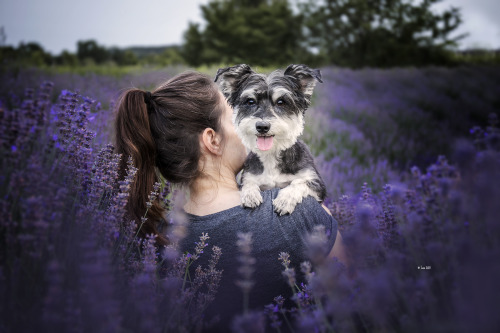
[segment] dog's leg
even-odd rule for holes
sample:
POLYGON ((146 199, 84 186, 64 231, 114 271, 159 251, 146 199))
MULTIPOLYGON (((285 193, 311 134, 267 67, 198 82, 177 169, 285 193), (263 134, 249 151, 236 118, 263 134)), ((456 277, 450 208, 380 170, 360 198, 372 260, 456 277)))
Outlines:
POLYGON ((263 200, 260 188, 257 184, 249 182, 247 182, 242 186, 241 191, 241 195, 242 205, 243 207, 254 208, 262 204, 263 200))
POLYGON ((291 214, 294 210, 296 205, 302 201, 306 197, 310 195, 320 201, 316 192, 312 191, 308 185, 306 180, 302 179, 295 179, 286 187, 280 190, 277 197, 273 201, 274 210, 280 215, 291 214))

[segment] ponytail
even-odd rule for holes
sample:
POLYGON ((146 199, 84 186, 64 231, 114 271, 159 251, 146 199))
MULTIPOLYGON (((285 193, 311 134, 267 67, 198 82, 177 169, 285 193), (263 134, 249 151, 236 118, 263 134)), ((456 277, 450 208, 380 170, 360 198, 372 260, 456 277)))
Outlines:
POLYGON ((174 77, 151 93, 136 89, 129 90, 124 93, 118 105, 115 126, 117 152, 123 155, 120 167, 120 178, 125 177, 127 156, 131 156, 138 171, 135 181, 132 185, 127 208, 130 215, 139 225, 146 211, 148 220, 142 225, 140 232, 141 237, 152 233, 157 235, 157 244, 162 245, 168 244, 165 235, 159 234, 155 223, 163 219, 164 209, 157 200, 150 209, 146 208, 148 197, 157 179, 157 171, 167 180, 178 185, 189 186, 197 178, 204 175, 199 166, 201 155, 199 136, 205 128, 211 128, 223 135, 221 121, 225 108, 225 101, 217 86, 209 76, 195 72, 184 72, 174 77))
POLYGON ((148 196, 153 189, 154 184, 157 180, 157 176, 155 168, 155 163, 157 152, 155 143, 150 128, 150 122, 148 112, 148 107, 145 102, 145 92, 137 89, 132 89, 127 91, 123 94, 117 110, 115 125, 116 144, 117 152, 122 155, 119 170, 121 179, 125 176, 126 168, 127 156, 131 156, 134 162, 134 166, 138 169, 135 180, 131 185, 129 198, 127 206, 127 212, 131 218, 135 219, 136 223, 141 226, 141 219, 146 211, 147 220, 142 226, 139 233, 142 237, 148 234, 153 234, 157 235, 157 244, 161 246, 168 243, 166 237, 158 232, 156 222, 163 219, 164 209, 157 199, 148 210, 146 204, 148 200, 148 196))

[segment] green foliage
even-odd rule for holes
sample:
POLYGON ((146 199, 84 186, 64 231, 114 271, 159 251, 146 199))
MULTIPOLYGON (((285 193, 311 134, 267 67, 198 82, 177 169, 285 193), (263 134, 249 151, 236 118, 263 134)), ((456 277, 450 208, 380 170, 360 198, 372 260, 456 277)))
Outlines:
POLYGON ((139 48, 134 48, 133 52, 137 55, 140 64, 147 65, 153 65, 160 66, 164 67, 174 65, 181 65, 185 63, 183 58, 180 53, 180 47, 176 46, 165 47, 157 48, 156 52, 149 52, 142 50, 139 48))
POLYGON ((83 41, 78 41, 77 46, 77 56, 79 60, 83 63, 87 62, 92 61, 97 64, 101 64, 107 61, 111 58, 110 52, 102 46, 98 45, 95 40, 87 40, 83 41))
POLYGON ((246 63, 263 66, 282 65, 300 61, 300 56, 306 52, 300 45, 302 24, 298 17, 294 14, 288 0, 263 0, 255 1, 233 0, 223 0, 219 1, 213 1, 201 6, 202 13, 207 25, 202 30, 198 24, 191 23, 184 35, 183 57, 189 65, 198 66, 202 64, 228 63, 246 63))
MULTIPOLYGON (((88 65, 79 65, 75 67, 69 66, 55 66, 40 68, 39 73, 43 73, 45 75, 55 76, 67 74, 85 77, 110 77, 120 79, 127 76, 147 75, 147 73, 160 72, 165 70, 165 67, 155 66, 144 66, 140 64, 125 66, 119 66, 115 64, 103 64, 99 65, 95 64, 90 64, 88 65)), ((167 69, 176 73, 188 69, 185 67, 172 67, 167 69)), ((102 102, 106 104, 106 101, 102 102)))
POLYGON ((500 65, 500 50, 473 49, 468 49, 470 50, 455 52, 451 55, 455 62, 464 64, 487 65, 500 65))
POLYGON ((472 50, 465 52, 452 51, 452 47, 465 35, 451 36, 462 21, 459 9, 453 7, 441 13, 436 13, 430 8, 441 0, 257 0, 212 0, 200 6, 204 23, 190 23, 184 33, 183 45, 147 47, 109 48, 98 44, 96 40, 78 41, 76 54, 66 51, 54 56, 47 52, 37 43, 21 43, 17 48, 5 45, 6 36, 4 29, 0 28, 0 67, 56 67, 83 72, 102 66, 133 66, 162 67, 187 64, 199 68, 241 63, 270 68, 283 67, 291 63, 303 63, 316 67, 331 65, 356 68, 363 67, 384 67, 471 64, 499 65, 499 51, 472 50))
POLYGON ((54 57, 54 61, 56 65, 71 67, 75 67, 79 65, 79 61, 78 57, 74 54, 69 52, 65 50, 59 55, 54 57))
POLYGON ((202 53, 204 52, 203 38, 202 34, 199 28, 199 24, 193 23, 190 22, 187 30, 184 34, 184 38, 185 42, 183 46, 182 55, 185 61, 189 64, 193 66, 198 66, 202 65, 204 57, 202 53))
POLYGON ((40 66, 48 65, 52 63, 52 58, 50 54, 44 51, 43 47, 37 43, 31 42, 26 44, 24 43, 20 43, 17 49, 11 46, 0 47, 0 65, 4 65, 10 63, 14 63, 21 66, 25 65, 40 66))
POLYGON ((451 65, 461 62, 450 49, 465 35, 450 37, 462 21, 459 9, 453 7, 441 13, 435 13, 430 7, 443 0, 376 0, 372 1, 356 0, 314 0, 294 1, 297 10, 292 10, 292 2, 285 0, 213 0, 201 7, 205 24, 190 23, 184 34, 184 43, 181 55, 190 66, 210 65, 220 63, 230 64, 239 63, 267 66, 281 66, 291 63, 306 63, 313 66, 332 64, 351 67, 384 67, 418 65, 451 65))
POLYGON ((118 48, 114 47, 109 49, 100 45, 94 40, 88 40, 84 41, 78 41, 76 54, 71 53, 66 50, 62 51, 61 54, 54 56, 44 50, 42 46, 37 43, 32 42, 25 44, 21 42, 17 48, 10 46, 0 46, 0 66, 7 67, 34 67, 45 68, 55 66, 75 69, 78 67, 91 67, 97 65, 101 65, 112 66, 116 65, 121 66, 132 66, 138 64, 138 60, 135 54, 131 50, 118 48))
POLYGON ((114 62, 121 66, 124 65, 122 66, 134 65, 138 63, 138 60, 136 56, 132 51, 128 50, 123 50, 115 47, 110 50, 111 58, 114 62))
POLYGON ((100 45, 94 40, 87 40, 85 41, 78 41, 77 46, 77 56, 81 63, 86 64, 103 64, 111 61, 119 65, 134 65, 138 63, 138 60, 135 54, 130 50, 125 50, 114 47, 115 48, 108 49, 105 47, 100 45))
POLYGON ((429 7, 442 0, 424 0, 416 3, 412 0, 376 0, 372 1, 356 0, 343 1, 339 0, 324 0, 320 2, 313 0, 299 4, 307 29, 307 40, 310 46, 316 48, 319 52, 318 57, 325 63, 351 67, 372 66, 382 67, 407 65, 450 64, 449 46, 454 46, 463 35, 453 38, 448 36, 463 22, 458 8, 452 8, 440 14, 433 13, 429 7))

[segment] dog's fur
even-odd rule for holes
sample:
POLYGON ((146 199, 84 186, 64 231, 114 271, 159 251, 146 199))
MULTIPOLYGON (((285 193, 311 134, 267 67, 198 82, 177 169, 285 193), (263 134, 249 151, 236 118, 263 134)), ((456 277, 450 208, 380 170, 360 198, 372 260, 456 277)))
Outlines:
POLYGON ((297 138, 302 134, 304 125, 304 112, 308 108, 316 81, 322 82, 320 71, 301 65, 289 65, 285 71, 276 70, 268 76, 255 73, 246 63, 236 66, 219 69, 214 80, 220 79, 220 88, 233 109, 233 122, 239 136, 250 152, 244 164, 242 179, 242 206, 253 208, 262 203, 261 190, 277 187, 282 188, 273 203, 276 212, 281 215, 293 212, 296 205, 309 195, 322 202, 326 195, 326 188, 314 164, 312 156, 307 146, 297 138), (260 147, 258 141, 260 135, 260 147))

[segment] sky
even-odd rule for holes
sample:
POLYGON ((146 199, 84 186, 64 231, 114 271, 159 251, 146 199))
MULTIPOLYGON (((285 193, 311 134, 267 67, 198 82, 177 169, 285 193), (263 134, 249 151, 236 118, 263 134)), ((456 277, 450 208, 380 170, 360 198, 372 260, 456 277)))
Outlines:
MULTIPOLYGON (((5 28, 6 44, 16 46, 21 42, 37 42, 50 52, 57 55, 64 49, 75 53, 77 40, 95 39, 100 45, 121 47, 132 46, 162 46, 182 43, 183 33, 188 28, 188 22, 203 22, 199 5, 208 3, 209 0, 12 0, 0 0, 0 27, 5 28)), ((460 42, 460 48, 480 47, 500 49, 500 0, 444 0, 433 7, 438 12, 453 6, 460 7, 464 21, 460 28, 456 30, 455 35, 468 31, 469 36, 460 42)))

